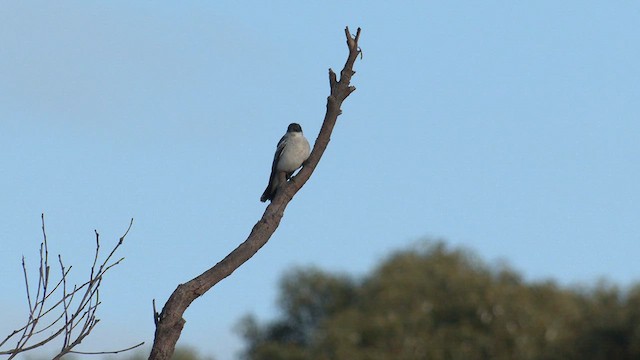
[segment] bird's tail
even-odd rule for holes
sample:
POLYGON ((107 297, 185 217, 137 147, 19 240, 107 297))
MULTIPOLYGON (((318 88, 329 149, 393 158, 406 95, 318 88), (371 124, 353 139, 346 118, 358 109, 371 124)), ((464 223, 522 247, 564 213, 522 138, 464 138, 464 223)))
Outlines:
POLYGON ((285 178, 286 174, 283 172, 276 172, 271 175, 269 183, 267 187, 263 193, 260 199, 261 202, 265 202, 268 200, 273 200, 280 185, 285 183, 287 179, 285 178))
POLYGON ((277 180, 276 175, 272 173, 270 177, 269 182, 267 186, 260 199, 261 202, 266 202, 267 200, 271 201, 275 195, 277 188, 277 180))
POLYGON ((272 200, 274 195, 275 195, 271 188, 271 183, 270 183, 265 190, 262 195, 260 199, 261 202, 265 202, 268 200, 272 200))

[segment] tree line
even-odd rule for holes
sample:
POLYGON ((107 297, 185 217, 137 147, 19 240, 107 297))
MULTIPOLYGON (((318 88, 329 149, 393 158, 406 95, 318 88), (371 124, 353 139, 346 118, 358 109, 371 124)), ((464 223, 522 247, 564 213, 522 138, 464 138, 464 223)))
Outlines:
POLYGON ((589 287, 562 287, 552 281, 527 282, 515 271, 505 266, 491 266, 464 249, 449 249, 444 243, 429 243, 392 254, 368 275, 358 279, 313 268, 299 268, 290 271, 281 279, 279 301, 280 316, 270 321, 259 322, 252 316, 244 317, 240 327, 246 346, 243 358, 249 360, 280 359, 284 360, 349 359, 353 360, 420 359, 444 360, 455 359, 578 359, 609 360, 640 359, 640 284, 625 290, 602 282, 589 287))

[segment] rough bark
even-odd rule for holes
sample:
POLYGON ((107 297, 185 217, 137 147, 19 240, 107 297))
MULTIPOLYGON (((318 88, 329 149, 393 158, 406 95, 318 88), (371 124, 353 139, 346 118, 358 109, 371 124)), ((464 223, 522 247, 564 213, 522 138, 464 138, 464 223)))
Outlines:
POLYGON ((262 217, 254 226, 247 239, 221 261, 200 275, 176 288, 159 314, 154 310, 156 328, 154 341, 149 360, 169 360, 174 352, 175 347, 185 323, 182 316, 191 303, 233 272, 254 255, 266 243, 277 228, 284 214, 284 210, 295 194, 301 189, 311 176, 322 156, 330 140, 330 137, 338 117, 341 113, 341 104, 355 89, 350 83, 351 78, 355 73, 353 66, 356 59, 361 52, 358 43, 360 32, 359 27, 354 37, 350 32, 348 26, 345 30, 349 54, 339 79, 333 71, 329 68, 330 92, 327 101, 327 109, 322 126, 311 153, 304 165, 297 175, 279 189, 273 200, 267 207, 262 217))

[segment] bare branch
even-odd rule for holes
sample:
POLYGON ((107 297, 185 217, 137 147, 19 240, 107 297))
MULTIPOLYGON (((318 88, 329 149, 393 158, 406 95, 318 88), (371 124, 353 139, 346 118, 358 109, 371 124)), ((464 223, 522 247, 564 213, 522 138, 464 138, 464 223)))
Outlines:
POLYGON ((310 177, 320 160, 330 140, 330 137, 338 117, 341 113, 341 104, 355 89, 350 83, 351 77, 355 74, 353 66, 356 59, 361 52, 358 43, 361 31, 358 27, 355 37, 351 35, 347 26, 345 31, 349 53, 339 80, 333 71, 329 69, 330 93, 327 100, 327 109, 320 132, 309 157, 300 171, 285 184, 280 187, 272 201, 267 207, 262 217, 254 226, 247 239, 221 261, 200 275, 186 283, 178 285, 167 301, 160 314, 156 313, 154 305, 154 320, 156 324, 155 339, 149 358, 151 360, 168 360, 173 354, 185 322, 182 317, 185 311, 193 301, 219 282, 230 275, 256 253, 269 239, 278 227, 287 206, 294 196, 304 185, 310 177))
MULTIPOLYGON (((43 346, 61 336, 62 342, 59 353, 53 358, 57 359, 66 354, 74 352, 80 354, 94 354, 90 352, 77 352, 73 349, 78 345, 90 334, 100 321, 96 316, 99 305, 101 305, 99 289, 105 274, 112 268, 120 263, 124 258, 115 261, 111 260, 117 250, 123 243, 133 224, 133 218, 126 231, 105 259, 97 266, 100 253, 99 235, 96 230, 96 247, 93 261, 88 280, 79 286, 74 284, 72 291, 67 285, 68 277, 72 267, 66 267, 62 260, 62 256, 58 255, 61 278, 50 291, 50 266, 48 262, 48 244, 44 220, 44 215, 42 215, 42 223, 43 241, 40 247, 40 260, 38 286, 34 303, 31 297, 31 292, 24 256, 22 261, 29 311, 28 318, 25 325, 9 334, 0 344, 0 348, 6 344, 11 338, 17 337, 17 345, 11 349, 0 351, 0 355, 9 355, 10 360, 19 354, 43 346), (33 337, 41 334, 46 331, 51 331, 49 335, 33 342, 33 337), (55 294, 61 298, 52 304, 47 302, 55 294), (50 316, 55 312, 59 312, 51 322, 50 316), (39 325, 48 323, 45 327, 39 325)), ((114 354, 133 349, 145 343, 142 343, 128 348, 114 351, 96 352, 95 354, 114 354)))
POLYGON ((66 301, 67 295, 66 286, 66 282, 65 269, 63 264, 61 255, 58 255, 60 265, 62 274, 63 288, 62 305, 63 303, 63 312, 65 320, 64 329, 65 327, 65 336, 62 348, 63 349, 68 345, 71 335, 70 329, 68 328, 72 325, 69 322, 69 314, 68 307, 69 303, 66 301))
POLYGON ((111 354, 116 354, 134 349, 144 345, 144 341, 140 343, 127 348, 113 351, 90 352, 72 351, 68 352, 70 353, 77 354, 90 355, 111 354))
POLYGON ((28 302, 30 312, 33 308, 30 295, 30 289, 28 279, 27 269, 26 268, 24 254, 22 257, 22 265, 25 283, 27 300, 28 302))

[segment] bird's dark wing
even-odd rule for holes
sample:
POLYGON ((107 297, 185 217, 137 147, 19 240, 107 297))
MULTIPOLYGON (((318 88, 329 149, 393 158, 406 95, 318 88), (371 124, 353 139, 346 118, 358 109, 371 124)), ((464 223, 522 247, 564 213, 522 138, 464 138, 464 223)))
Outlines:
POLYGON ((264 202, 267 200, 272 200, 277 186, 274 185, 274 181, 276 180, 277 172, 277 165, 280 159, 281 155, 284 150, 286 146, 287 139, 288 139, 286 135, 279 140, 272 164, 272 168, 269 180, 269 184, 268 184, 266 189, 262 195, 260 201, 264 202))
POLYGON ((272 165, 272 176, 274 176, 276 171, 277 164, 283 151, 286 146, 286 143, 288 139, 287 135, 286 135, 282 137, 278 143, 276 151, 274 155, 274 157, 272 165))

